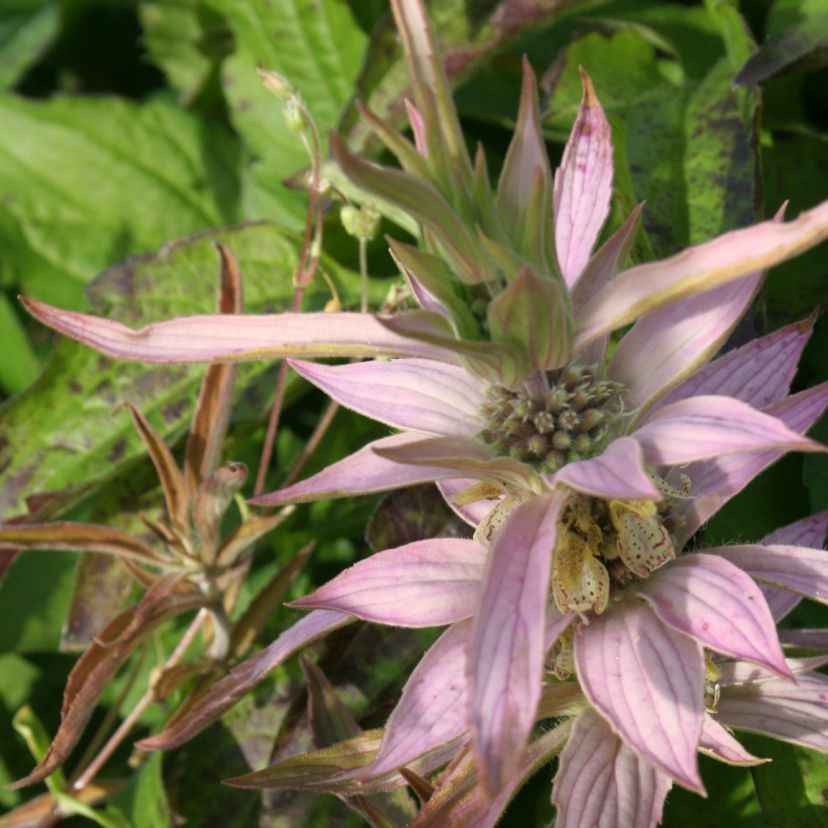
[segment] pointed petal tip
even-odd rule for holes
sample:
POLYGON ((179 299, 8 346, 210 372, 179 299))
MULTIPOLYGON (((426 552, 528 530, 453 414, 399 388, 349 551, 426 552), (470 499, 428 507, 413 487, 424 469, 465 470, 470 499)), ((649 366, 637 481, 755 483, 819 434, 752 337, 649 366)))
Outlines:
POLYGON ((588 108, 600 105, 591 79, 585 68, 579 64, 579 71, 582 83, 583 95, 583 106, 588 108))

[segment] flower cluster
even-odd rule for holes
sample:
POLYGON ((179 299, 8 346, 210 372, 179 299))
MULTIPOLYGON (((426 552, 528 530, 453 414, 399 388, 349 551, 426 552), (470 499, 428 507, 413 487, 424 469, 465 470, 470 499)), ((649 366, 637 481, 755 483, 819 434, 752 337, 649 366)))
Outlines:
MULTIPOLYGON (((613 172, 609 124, 585 72, 583 99, 559 169, 552 174, 544 147, 534 75, 526 64, 516 131, 496 188, 491 188, 482 151, 470 159, 420 0, 396 0, 393 5, 408 59, 414 101, 408 108, 414 143, 371 112, 364 115, 404 168, 384 168, 358 158, 333 139, 334 157, 353 184, 408 213, 422 226, 422 248, 392 242, 392 252, 422 309, 392 316, 343 313, 177 319, 133 331, 117 323, 28 303, 33 313, 52 327, 117 357, 166 362, 288 357, 296 371, 343 405, 397 429, 309 478, 253 501, 264 506, 380 491, 435 480, 452 506, 474 529, 474 539, 433 539, 383 551, 359 562, 294 605, 314 611, 236 674, 216 684, 192 709, 189 718, 144 744, 153 748, 178 744, 219 714, 268 669, 313 638, 353 617, 400 626, 448 626, 408 681, 380 742, 360 765, 304 781, 309 789, 359 793, 402 785, 412 769, 429 774, 453 758, 420 816, 450 824, 460 811, 475 825, 492 825, 527 773, 560 752, 553 793, 559 825, 656 825, 673 782, 703 794, 696 758, 700 750, 729 763, 756 764, 729 728, 755 730, 828 752, 827 680, 814 670, 821 661, 786 659, 774 624, 803 596, 825 602, 828 559, 820 549, 828 521, 825 513, 794 524, 759 544, 697 549, 691 540, 702 524, 783 452, 824 450, 804 435, 828 403, 828 385, 790 396, 790 384, 813 322, 793 324, 711 361, 754 298, 765 270, 828 237, 828 202, 787 223, 777 219, 732 232, 667 259, 624 269, 640 207, 596 250, 610 208, 613 172), (294 357, 384 357, 332 366, 294 357), (553 718, 565 722, 540 737, 537 722, 553 718), (610 353, 608 337, 632 324, 610 353)), ((278 766, 235 783, 278 784, 278 766)))

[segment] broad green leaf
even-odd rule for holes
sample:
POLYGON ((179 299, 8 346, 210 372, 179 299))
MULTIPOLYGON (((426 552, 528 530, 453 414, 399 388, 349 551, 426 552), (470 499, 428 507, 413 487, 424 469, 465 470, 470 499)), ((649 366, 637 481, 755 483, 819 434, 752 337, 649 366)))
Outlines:
POLYGON ((219 62, 232 48, 232 40, 229 30, 220 15, 205 5, 204 0, 149 0, 139 4, 138 11, 144 34, 144 42, 152 59, 165 73, 171 86, 178 91, 184 104, 189 104, 202 93, 207 85, 217 73, 219 62))
POLYGON ((0 352, 4 356, 0 362, 0 389, 12 394, 20 391, 33 381, 40 368, 40 364, 29 342, 18 314, 5 294, 0 293, 0 352))
MULTIPOLYGON (((46 520, 145 453, 126 410, 116 408, 127 400, 140 407, 164 439, 179 435, 188 422, 204 368, 130 365, 106 359, 73 342, 59 341, 42 375, 28 390, 0 408, 0 465, 5 469, 0 490, 0 514, 6 519, 25 510, 27 497, 49 491, 52 503, 40 499, 39 517, 46 520)), ((158 255, 134 259, 108 272, 88 290, 97 310, 132 325, 185 313, 211 312, 215 307, 218 287, 218 259, 212 241, 223 241, 237 257, 243 274, 246 311, 278 310, 289 305, 293 294, 292 275, 297 262, 298 241, 267 222, 202 235, 166 245, 158 255)), ((323 258, 322 265, 335 282, 343 302, 352 303, 358 294, 359 277, 323 258)), ((323 280, 317 278, 306 296, 304 307, 318 310, 331 297, 323 280)), ((267 363, 255 363, 239 382, 240 390, 269 367, 267 363)), ((372 286, 380 295, 385 291, 381 283, 372 286)))
POLYGON ((171 823, 171 812, 163 782, 162 773, 163 754, 151 753, 144 756, 140 767, 127 788, 115 799, 115 804, 129 814, 132 828, 153 828, 171 823))
POLYGON ((10 89, 40 57, 58 33, 60 18, 59 3, 55 0, 5 0, 0 11, 0 89, 10 89))
POLYGON ((54 97, 45 101, 25 100, 9 95, 0 97, 0 239, 4 252, 0 272, 0 281, 19 285, 25 293, 65 306, 84 307, 82 287, 105 267, 131 254, 149 252, 167 240, 239 219, 238 144, 219 124, 207 124, 162 99, 136 104, 114 98, 54 97))
POLYGON ((231 0, 207 0, 209 6, 224 17, 233 33, 237 51, 222 64, 222 80, 234 125, 259 160, 251 171, 252 180, 247 182, 248 215, 266 215, 297 226, 303 215, 303 198, 282 188, 281 180, 310 163, 299 137, 290 130, 284 117, 282 103, 263 87, 255 71, 257 66, 280 73, 300 94, 314 116, 322 139, 334 125, 341 108, 351 93, 366 44, 366 37, 354 20, 348 7, 342 0, 252 0, 242 3, 231 0), (261 197, 269 191, 277 195, 277 200, 261 197))

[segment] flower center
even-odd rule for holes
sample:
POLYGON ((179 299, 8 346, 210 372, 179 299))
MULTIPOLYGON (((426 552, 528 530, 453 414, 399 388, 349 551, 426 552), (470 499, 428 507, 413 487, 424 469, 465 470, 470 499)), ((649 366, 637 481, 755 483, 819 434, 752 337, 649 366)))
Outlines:
POLYGON ((549 390, 543 397, 532 396, 526 389, 516 391, 494 386, 490 387, 482 411, 487 423, 479 436, 498 453, 526 462, 544 473, 553 473, 567 463, 598 455, 617 434, 623 407, 620 394, 622 388, 619 383, 599 379, 596 367, 568 366, 548 374, 549 390))

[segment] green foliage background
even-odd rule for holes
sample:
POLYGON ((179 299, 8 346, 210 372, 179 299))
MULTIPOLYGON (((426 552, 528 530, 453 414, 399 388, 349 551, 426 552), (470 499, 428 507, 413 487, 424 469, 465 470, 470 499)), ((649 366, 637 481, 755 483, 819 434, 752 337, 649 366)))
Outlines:
MULTIPOLYGON (((353 114, 356 97, 386 114, 405 92, 405 79, 385 0, 5 0, 0 15, 0 520, 28 512, 43 520, 66 516, 132 527, 153 497, 147 463, 120 402, 132 400, 172 444, 184 435, 203 369, 115 364, 70 341, 58 341, 28 318, 15 299, 18 292, 67 307, 94 310, 133 325, 214 308, 218 268, 212 241, 225 241, 241 262, 247 311, 279 310, 289 304, 306 203, 301 188, 284 183, 308 163, 303 148, 287 127, 278 103, 257 81, 255 66, 278 70, 298 88, 323 133, 335 128, 368 155, 380 152, 353 114)), ((469 141, 485 141, 496 174, 513 125, 523 52, 543 78, 545 127, 552 160, 560 154, 579 101, 578 65, 588 69, 613 126, 617 169, 612 229, 637 202, 648 202, 633 258, 650 259, 770 215, 787 199, 790 217, 828 197, 828 8, 823 0, 746 0, 735 2, 442 0, 431 4, 437 35, 447 55, 469 141)), ((100 819, 138 826, 165 825, 172 808, 200 826, 360 824, 336 799, 270 799, 221 787, 218 780, 264 765, 277 731, 290 731, 300 672, 283 668, 216 726, 165 762, 156 756, 131 773, 123 750, 108 773, 130 781, 100 819)), ((28 773, 32 757, 10 727, 13 714, 26 701, 53 732, 64 682, 80 639, 73 633, 79 616, 105 617, 130 597, 130 586, 117 566, 94 572, 89 564, 55 553, 28 553, 11 566, 0 584, 0 783, 28 773)), ((704 802, 678 789, 669 796, 665 825, 828 826, 828 762, 810 751, 754 740, 749 749, 776 761, 753 771, 702 765, 711 798, 704 802)), ((310 539, 318 541, 314 558, 294 589, 301 594, 368 550, 363 534, 374 500, 306 505, 258 551, 249 594, 310 539)), ((711 538, 747 541, 828 504, 828 466, 823 456, 786 457, 718 515, 707 530, 711 538)), ((360 721, 376 725, 426 639, 361 630, 327 657, 328 674, 360 721)), ((736 334, 739 342, 803 317, 828 299, 828 244, 772 272, 751 316, 736 334)), ((228 450, 255 470, 274 381, 274 365, 254 364, 243 370, 228 450)), ((274 489, 299 454, 317 419, 323 399, 292 383, 269 482, 274 489)), ((324 267, 348 308, 358 306, 357 245, 341 231, 334 208, 327 219, 324 267)), ((357 416, 341 412, 307 471, 321 467, 380 431, 357 416)), ((552 819, 547 768, 520 793, 503 824, 548 824, 552 819)), ((828 319, 822 314, 794 390, 828 378, 828 319)), ((371 301, 376 307, 397 278, 380 236, 370 249, 371 301)), ((330 296, 324 282, 316 280, 304 308, 321 308, 330 296)), ((823 608, 800 609, 797 624, 826 625, 823 608)), ((141 719, 142 734, 165 718, 160 704, 141 719)), ((0 789, 0 808, 12 808, 28 795, 0 789)), ((168 651, 176 639, 174 629, 160 633, 153 647, 168 651)), ((269 625, 271 637, 293 616, 285 609, 269 625)), ((141 670, 148 674, 156 656, 150 651, 141 670)), ((825 420, 813 432, 828 441, 825 420)), ((104 704, 118 700, 117 682, 104 704)))

